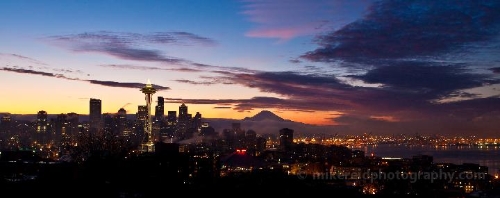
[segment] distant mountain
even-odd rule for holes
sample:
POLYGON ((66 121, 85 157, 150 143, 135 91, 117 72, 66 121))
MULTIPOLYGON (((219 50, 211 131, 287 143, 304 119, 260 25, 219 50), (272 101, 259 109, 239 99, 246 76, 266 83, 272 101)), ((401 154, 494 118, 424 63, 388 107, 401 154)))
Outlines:
POLYGON ((246 117, 242 120, 245 121, 263 121, 267 120, 272 121, 289 121, 291 120, 286 120, 280 117, 272 112, 267 110, 264 110, 251 117, 246 117))
POLYGON ((303 134, 333 134, 338 132, 338 128, 331 126, 325 126, 309 124, 294 121, 282 118, 270 111, 265 110, 258 113, 251 117, 246 117, 243 119, 235 119, 213 118, 204 118, 204 121, 209 122, 209 125, 213 127, 217 132, 221 132, 225 129, 230 129, 233 123, 240 123, 243 130, 253 130, 259 134, 272 134, 276 135, 279 134, 279 130, 283 128, 290 128, 294 130, 294 134, 300 135, 303 134))

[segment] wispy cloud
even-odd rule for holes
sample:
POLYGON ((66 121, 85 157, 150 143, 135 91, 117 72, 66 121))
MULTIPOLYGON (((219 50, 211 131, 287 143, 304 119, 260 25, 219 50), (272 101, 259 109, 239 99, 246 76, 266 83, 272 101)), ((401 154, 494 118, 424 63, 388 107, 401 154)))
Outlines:
MULTIPOLYGON (((109 81, 93 80, 83 80, 81 81, 86 81, 91 83, 92 84, 102 85, 105 86, 112 87, 131 88, 138 88, 138 89, 143 87, 147 84, 140 83, 124 82, 109 81)), ((162 86, 159 85, 153 84, 153 87, 159 91, 163 90, 167 90, 171 88, 162 86)))
MULTIPOLYGON (((79 81, 90 82, 88 83, 99 85, 111 87, 132 88, 140 88, 145 86, 146 84, 141 83, 125 82, 108 81, 94 80, 89 80, 74 78, 67 77, 63 74, 52 73, 48 72, 32 70, 28 69, 18 68, 14 68, 2 67, 4 68, 0 68, 0 71, 13 72, 23 74, 28 74, 41 76, 59 78, 68 80, 79 81)), ((152 86, 158 90, 158 91, 171 89, 168 87, 161 86, 156 84, 152 86)))
POLYGON ((90 32, 78 34, 63 35, 51 36, 43 38, 51 44, 71 50, 75 52, 90 52, 106 54, 115 57, 126 60, 150 61, 163 62, 174 64, 179 64, 184 62, 185 60, 179 58, 167 56, 159 50, 153 49, 144 49, 137 46, 152 45, 157 45, 161 44, 166 45, 191 45, 212 46, 216 44, 216 42, 208 38, 186 32, 159 32, 148 34, 144 34, 120 32, 115 32, 101 31, 99 32, 90 32))
POLYGON ((155 48, 159 45, 183 45, 214 46, 217 44, 214 40, 191 33, 185 32, 159 32, 148 34, 100 31, 101 32, 90 32, 78 34, 49 36, 42 39, 49 43, 75 52, 84 52, 99 53, 125 60, 129 60, 160 63, 160 67, 150 67, 133 65, 117 64, 99 65, 105 67, 120 69, 149 70, 161 70, 185 72, 197 72, 201 71, 214 72, 222 71, 235 72, 255 72, 250 69, 230 66, 210 65, 192 61, 181 58, 168 56, 162 51, 155 48))
POLYGON ((108 68, 119 69, 141 70, 162 70, 169 71, 188 72, 201 72, 202 70, 195 69, 191 68, 183 67, 170 68, 156 67, 144 66, 125 64, 108 64, 104 65, 99 65, 99 66, 108 68))
POLYGON ((212 108, 216 109, 230 109, 233 107, 227 106, 217 106, 212 108))
POLYGON ((4 59, 8 59, 12 58, 21 60, 26 61, 30 64, 40 65, 47 66, 48 64, 36 59, 21 55, 17 54, 0 53, 0 60, 4 59))
POLYGON ((216 84, 215 82, 205 81, 195 81, 183 79, 177 79, 179 80, 174 80, 175 82, 186 83, 184 84, 200 85, 211 85, 216 84))
POLYGON ((288 40, 298 36, 311 35, 340 27, 345 24, 355 20, 363 14, 364 9, 368 6, 370 1, 351 1, 343 0, 327 1, 325 0, 313 1, 304 0, 280 1, 249 0, 244 2, 242 14, 248 17, 248 20, 257 24, 257 26, 246 33, 246 36, 253 37, 272 38, 276 38, 282 41, 288 40))
POLYGON ((2 67, 4 68, 0 68, 1 71, 13 72, 17 73, 26 74, 30 74, 42 76, 51 77, 62 78, 71 80, 75 80, 74 79, 65 77, 63 74, 58 74, 47 72, 33 70, 29 69, 17 68, 11 67, 13 68, 6 67, 2 67))
POLYGON ((200 81, 196 81, 184 79, 173 80, 180 83, 182 83, 196 85, 209 85, 224 84, 228 85, 230 84, 234 84, 231 80, 225 77, 204 76, 202 76, 198 77, 205 80, 200 81))

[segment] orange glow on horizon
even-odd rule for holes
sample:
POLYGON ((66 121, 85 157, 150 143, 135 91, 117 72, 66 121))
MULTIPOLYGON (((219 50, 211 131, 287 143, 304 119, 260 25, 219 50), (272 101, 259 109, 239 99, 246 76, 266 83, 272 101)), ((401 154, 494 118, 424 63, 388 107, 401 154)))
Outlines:
MULTIPOLYGON (((108 87, 92 85, 87 82, 74 81, 70 81, 63 79, 12 73, 0 72, 10 82, 18 82, 15 84, 9 84, 5 86, 3 91, 6 93, 18 93, 14 94, 6 95, 0 99, 0 113, 23 114, 37 114, 37 112, 43 110, 52 115, 57 114, 74 112, 83 115, 89 115, 89 102, 90 98, 97 98, 102 100, 102 113, 116 113, 122 106, 127 112, 127 114, 135 114, 137 111, 137 106, 145 104, 144 96, 139 89, 108 87), (34 86, 32 82, 43 82, 45 85, 34 86), (23 87, 23 91, 19 92, 18 87, 23 87)), ((275 109, 256 109, 245 111, 239 111, 232 108, 213 108, 219 105, 213 104, 193 104, 185 103, 188 107, 188 113, 194 115, 198 112, 202 113, 202 118, 213 118, 242 119, 246 117, 251 117, 263 110, 267 110, 271 111, 282 118, 302 123, 320 125, 333 125, 337 124, 331 118, 339 115, 339 112, 325 111, 307 111, 275 109)), ((163 96, 165 97, 178 95, 188 98, 197 98, 192 94, 201 92, 201 90, 179 89, 158 92, 152 97, 163 96)), ((167 103, 165 103, 165 114, 169 111, 178 111, 181 103, 167 103)), ((215 97, 229 97, 233 94, 227 93, 220 95, 210 95, 208 99, 217 99, 215 97)), ((249 94, 249 96, 243 95, 242 98, 251 98, 255 89, 245 93, 249 94)), ((153 101, 152 113, 157 102, 153 101)))
MULTIPOLYGON (((217 105, 199 104, 193 104, 185 103, 188 107, 188 113, 194 115, 198 112, 201 113, 203 118, 214 118, 237 119, 242 119, 246 117, 251 117, 263 110, 269 110, 284 119, 308 124, 321 125, 333 125, 337 124, 331 119, 327 119, 334 117, 330 111, 317 111, 311 112, 287 110, 285 111, 277 109, 257 109, 246 111, 238 111, 231 108, 221 109, 213 108, 217 105)), ((21 102, 11 103, 13 105, 1 105, 2 113, 21 114, 35 114, 39 111, 43 110, 50 114, 70 113, 71 112, 77 113, 81 115, 88 115, 89 111, 89 99, 84 100, 76 100, 57 103, 25 103, 21 102)), ((137 105, 144 105, 141 103, 117 104, 109 103, 103 100, 102 109, 102 113, 116 113, 122 106, 127 112, 127 114, 135 114, 137 111, 137 105)), ((165 116, 168 111, 178 111, 180 104, 178 103, 165 103, 165 116)), ((152 107, 152 113, 154 111, 154 103, 152 107)))

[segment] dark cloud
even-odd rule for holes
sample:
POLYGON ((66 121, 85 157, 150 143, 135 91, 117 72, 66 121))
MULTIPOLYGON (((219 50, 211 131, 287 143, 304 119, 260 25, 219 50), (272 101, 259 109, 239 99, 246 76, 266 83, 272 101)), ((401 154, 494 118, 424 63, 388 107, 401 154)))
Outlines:
POLYGON ((233 107, 227 106, 217 106, 212 108, 216 109, 230 109, 233 107))
POLYGON ((80 80, 76 78, 71 78, 64 76, 66 75, 61 74, 46 72, 42 71, 38 71, 29 69, 18 68, 12 67, 13 68, 4 67, 0 69, 2 71, 12 72, 24 74, 29 74, 42 76, 58 78, 70 80, 80 80))
MULTIPOLYGON (((146 84, 140 83, 122 82, 109 81, 91 80, 83 80, 89 82, 92 84, 95 84, 112 87, 132 88, 139 88, 139 89, 145 86, 146 86, 146 84)), ((167 90, 171 88, 153 84, 153 87, 159 91, 163 90, 167 90)))
POLYGON ((430 66, 407 62, 402 64, 396 64, 389 66, 378 67, 368 71, 366 74, 355 77, 369 83, 382 83, 387 88, 399 89, 403 91, 407 91, 418 92, 422 95, 428 95, 431 99, 448 94, 456 90, 479 87, 486 83, 490 83, 499 80, 493 80, 490 76, 483 74, 477 74, 470 73, 470 69, 462 66, 452 66, 448 65, 444 66, 430 66))
POLYGON ((293 72, 261 72, 254 74, 236 74, 231 78, 234 82, 253 88, 258 88, 265 92, 270 92, 277 93, 285 95, 294 95, 301 94, 299 92, 303 92, 307 93, 317 91, 321 91, 315 88, 335 88, 342 89, 348 87, 343 84, 337 79, 333 76, 305 75, 301 75, 297 73, 293 72))
POLYGON ((271 97, 254 97, 249 99, 189 99, 169 98, 165 98, 165 103, 178 103, 201 104, 211 104, 224 105, 228 106, 233 104, 235 105, 234 109, 241 111, 248 110, 255 108, 271 108, 275 107, 280 108, 291 108, 290 106, 285 104, 290 103, 283 99, 271 97))
POLYGON ((370 125, 385 124, 391 122, 386 120, 372 117, 365 115, 362 116, 358 115, 341 115, 341 116, 330 118, 339 124, 344 125, 370 125))
POLYGON ((342 115, 331 119, 338 124, 343 131, 360 134, 368 132, 372 132, 383 135, 400 134, 413 134, 417 133, 422 134, 459 135, 474 135, 482 137, 494 137, 498 134, 497 130, 500 125, 496 120, 500 119, 500 111, 497 110, 500 108, 500 98, 483 98, 473 100, 461 101, 454 103, 450 103, 431 105, 432 110, 428 109, 422 109, 424 112, 421 117, 412 119, 393 121, 388 121, 383 119, 379 119, 366 115, 342 115))
POLYGON ((183 68, 178 68, 166 69, 169 70, 173 71, 186 72, 202 72, 202 70, 195 69, 182 67, 183 68))
POLYGON ((493 67, 495 68, 490 68, 489 70, 496 74, 500 74, 500 67, 493 67))
POLYGON ((500 2, 496 1, 450 1, 435 1, 431 0, 415 1, 398 0, 388 1, 375 2, 371 7, 369 12, 364 18, 350 24, 336 31, 318 38, 318 43, 321 47, 302 56, 304 58, 312 61, 329 62, 340 60, 345 60, 354 62, 365 61, 373 62, 373 59, 402 58, 410 58, 441 55, 450 52, 465 52, 470 45, 488 41, 498 36, 500 29, 500 2))
MULTIPOLYGON (((87 80, 75 78, 66 77, 65 75, 40 71, 18 68, 10 68, 2 67, 4 68, 0 68, 0 71, 14 72, 16 73, 29 74, 43 76, 49 77, 60 78, 68 80, 83 81, 88 82, 92 84, 95 84, 105 86, 113 87, 134 88, 141 88, 145 86, 146 84, 141 83, 121 82, 109 81, 91 80, 87 80)), ((171 88, 162 86, 159 85, 153 85, 153 87, 160 91, 161 90, 167 90, 171 88)))
POLYGON ((126 60, 150 61, 166 62, 174 64, 178 64, 184 61, 184 60, 178 58, 168 57, 164 55, 158 50, 138 49, 126 47, 118 46, 93 46, 89 47, 82 47, 73 50, 83 52, 99 52, 103 53, 119 58, 126 60))
POLYGON ((4 67, 0 69, 0 70, 5 71, 18 73, 27 74, 32 74, 36 75, 52 77, 56 77, 58 75, 56 74, 47 72, 37 71, 28 69, 12 68, 8 68, 4 67))

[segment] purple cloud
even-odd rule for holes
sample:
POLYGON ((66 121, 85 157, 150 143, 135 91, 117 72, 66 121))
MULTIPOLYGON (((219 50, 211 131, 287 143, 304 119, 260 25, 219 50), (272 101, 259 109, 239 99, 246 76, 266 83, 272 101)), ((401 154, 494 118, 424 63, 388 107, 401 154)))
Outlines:
POLYGON ((307 35, 313 35, 342 25, 353 21, 361 15, 365 8, 369 5, 369 1, 348 1, 344 0, 326 1, 321 0, 312 2, 305 0, 283 1, 273 1, 252 0, 244 2, 242 13, 249 18, 248 20, 257 24, 255 28, 247 32, 246 36, 252 37, 271 38, 276 38, 282 41, 286 41, 295 37, 307 35))
POLYGON ((184 32, 158 32, 150 34, 127 33, 102 31, 100 32, 94 32, 77 34, 53 36, 43 38, 54 45, 69 49, 75 52, 92 52, 101 53, 127 60, 149 61, 166 62, 166 63, 179 64, 185 62, 185 60, 178 58, 166 56, 159 50, 137 48, 137 46, 147 44, 189 45, 195 45, 212 46, 216 44, 213 40, 190 33, 184 32))

